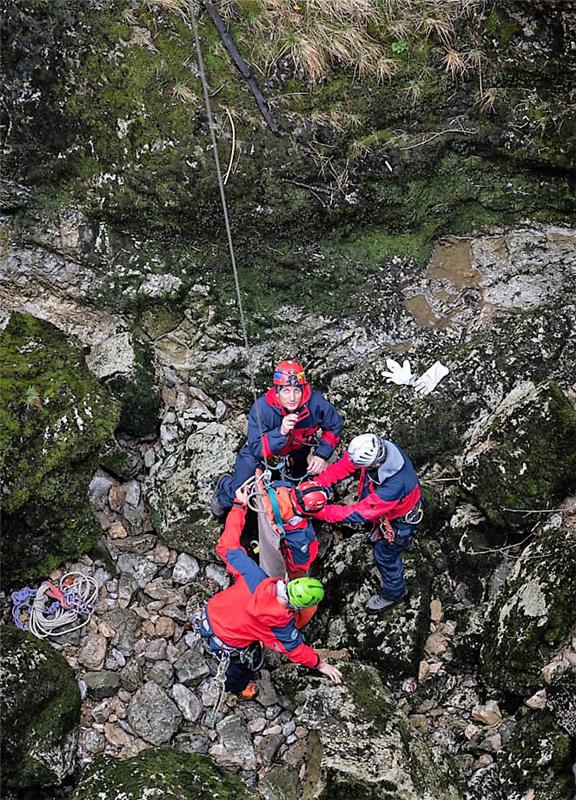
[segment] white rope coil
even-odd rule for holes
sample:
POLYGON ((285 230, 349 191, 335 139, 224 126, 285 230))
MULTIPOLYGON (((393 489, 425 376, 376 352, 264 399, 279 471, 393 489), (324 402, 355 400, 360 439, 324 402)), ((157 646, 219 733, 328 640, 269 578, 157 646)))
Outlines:
POLYGON ((60 606, 55 612, 50 613, 48 604, 49 598, 50 584, 45 582, 39 587, 33 602, 28 623, 28 627, 31 633, 42 639, 52 636, 60 636, 82 628, 89 622, 94 612, 94 605, 98 595, 99 588, 95 579, 78 572, 70 572, 62 577, 59 584, 59 589, 65 597, 69 607, 60 606))

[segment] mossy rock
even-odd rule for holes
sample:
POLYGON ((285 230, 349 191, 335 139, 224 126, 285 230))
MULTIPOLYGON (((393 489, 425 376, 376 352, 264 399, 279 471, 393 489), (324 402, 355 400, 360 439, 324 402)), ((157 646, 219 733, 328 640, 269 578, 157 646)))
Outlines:
POLYGON ((462 484, 474 501, 494 523, 507 527, 532 528, 535 519, 529 514, 521 514, 522 510, 553 508, 561 500, 576 489, 576 412, 557 385, 550 381, 536 386, 529 381, 516 385, 486 422, 477 428, 461 461, 462 484))
POLYGON ((182 753, 168 747, 161 747, 146 750, 134 757, 121 761, 108 757, 100 757, 95 760, 69 800, 116 800, 121 796, 125 800, 140 800, 149 794, 158 800, 205 800, 209 798, 216 800, 255 800, 256 795, 247 788, 238 777, 222 769, 205 756, 182 753))
POLYGON ((543 684, 541 670, 552 658, 564 642, 568 642, 574 621, 573 610, 576 605, 576 533, 570 528, 552 527, 538 535, 522 554, 489 608, 484 643, 481 653, 480 669, 485 682, 504 691, 527 696, 543 684))
POLYGON ((2 364, 0 387, 0 462, 5 488, 3 499, 2 578, 6 582, 43 575, 63 560, 75 557, 92 548, 101 530, 87 501, 87 488, 98 461, 100 447, 110 436, 118 421, 118 405, 111 397, 109 392, 87 369, 81 350, 55 326, 28 315, 15 313, 0 337, 0 356, 2 364))
POLYGON ((159 412, 161 401, 160 395, 156 380, 153 363, 153 352, 149 345, 135 339, 133 343, 134 355, 134 365, 133 372, 129 375, 117 375, 106 380, 106 384, 121 403, 121 412, 118 428, 119 432, 135 437, 145 437, 155 433, 159 424, 159 412))
POLYGON ((22 789, 59 784, 74 771, 75 764, 76 742, 75 728, 80 718, 80 695, 74 674, 64 658, 48 644, 13 627, 0 626, 0 634, 3 656, 0 699, 0 734, 3 775, 7 787, 22 789))
POLYGON ((409 800, 459 800, 462 796, 462 775, 453 760, 433 751, 427 742, 412 731, 404 718, 397 712, 395 698, 384 686, 376 669, 356 663, 340 665, 343 673, 343 683, 337 687, 311 677, 299 695, 298 718, 312 730, 308 740, 307 768, 303 797, 344 800, 393 800, 400 796, 409 800))
POLYGON ((531 790, 539 800, 574 800, 574 774, 572 768, 572 746, 570 738, 560 727, 549 713, 534 712, 520 720, 511 738, 498 753, 497 762, 499 769, 501 786, 506 797, 523 796, 531 790))

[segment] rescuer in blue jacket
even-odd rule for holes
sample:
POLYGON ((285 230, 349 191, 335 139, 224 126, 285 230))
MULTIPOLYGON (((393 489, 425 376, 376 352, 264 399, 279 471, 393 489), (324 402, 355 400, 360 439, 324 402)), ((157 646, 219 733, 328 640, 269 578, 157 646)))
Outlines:
POLYGON ((265 463, 284 457, 288 458, 290 475, 296 479, 306 474, 316 475, 323 471, 328 460, 339 442, 343 421, 337 410, 320 392, 313 390, 307 381, 302 365, 295 361, 281 361, 274 370, 273 386, 253 404, 249 414, 247 442, 241 449, 236 461, 234 474, 220 476, 210 504, 211 512, 218 518, 223 516, 233 503, 236 490, 265 463))

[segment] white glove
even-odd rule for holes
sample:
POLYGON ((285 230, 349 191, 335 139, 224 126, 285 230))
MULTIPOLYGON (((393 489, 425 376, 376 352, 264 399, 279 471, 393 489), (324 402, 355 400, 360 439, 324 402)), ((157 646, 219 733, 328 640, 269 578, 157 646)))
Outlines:
POLYGON ((439 361, 436 361, 426 372, 417 379, 413 385, 416 392, 422 395, 427 395, 432 392, 441 380, 449 373, 449 369, 439 361))
POLYGON ((383 372, 383 376, 387 376, 387 383, 394 383, 398 385, 411 385, 416 377, 412 374, 409 362, 408 360, 404 360, 403 365, 392 359, 387 359, 386 362, 389 372, 383 372))

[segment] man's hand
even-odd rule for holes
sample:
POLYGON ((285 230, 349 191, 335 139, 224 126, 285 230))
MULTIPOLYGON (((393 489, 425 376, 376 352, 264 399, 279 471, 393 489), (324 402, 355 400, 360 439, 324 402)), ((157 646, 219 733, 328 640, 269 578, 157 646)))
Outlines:
POLYGON ((294 428, 298 420, 299 415, 295 413, 291 413, 293 414, 288 414, 283 418, 280 429, 281 434, 285 436, 294 428))
POLYGON ((245 484, 244 484, 238 488, 235 493, 235 500, 243 506, 246 506, 248 502, 249 491, 249 487, 245 484))
POLYGON ((341 683, 342 679, 342 674, 340 670, 336 667, 323 660, 321 660, 317 668, 320 672, 328 677, 333 683, 337 684, 341 683))
POLYGON ((308 457, 307 461, 308 469, 308 473, 311 475, 319 475, 326 467, 326 460, 323 458, 318 456, 311 453, 308 457))

